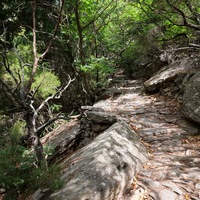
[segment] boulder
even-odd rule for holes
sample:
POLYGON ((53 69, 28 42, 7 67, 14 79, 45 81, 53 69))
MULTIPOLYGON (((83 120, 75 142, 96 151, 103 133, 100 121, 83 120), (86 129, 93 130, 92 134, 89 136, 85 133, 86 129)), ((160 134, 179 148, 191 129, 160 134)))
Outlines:
POLYGON ((80 129, 78 133, 75 138, 74 145, 75 143, 76 148, 80 148, 86 145, 92 141, 93 139, 111 126, 116 122, 118 121, 118 120, 117 116, 111 113, 98 111, 100 112, 94 111, 90 111, 88 110, 84 112, 80 121, 80 129))
POLYGON ((187 74, 189 70, 190 71, 191 71, 193 67, 192 62, 188 59, 182 59, 184 60, 174 62, 174 63, 162 68, 162 69, 158 71, 155 75, 148 80, 144 82, 144 87, 146 92, 150 93, 157 92, 162 84, 166 82, 173 81, 181 74, 187 74))
POLYGON ((116 199, 114 200, 124 199, 126 195, 130 192, 134 177, 136 173, 143 165, 143 163, 147 161, 147 154, 145 149, 136 133, 129 129, 129 127, 126 123, 121 121, 114 124, 98 136, 90 143, 77 151, 71 156, 65 159, 62 164, 64 167, 62 178, 64 185, 62 189, 47 196, 42 199, 55 200, 57 199, 62 200, 110 200, 116 199))
MULTIPOLYGON (((106 99, 111 98, 113 98, 122 94, 122 90, 119 88, 118 87, 116 83, 116 87, 110 88, 104 91, 102 94, 98 95, 97 99, 96 99, 97 101, 106 99)), ((120 83, 125 81, 122 80, 119 81, 120 83)))
POLYGON ((104 124, 111 124, 111 125, 115 123, 116 121, 117 123, 117 116, 114 114, 107 112, 102 112, 90 111, 86 111, 85 114, 87 118, 88 119, 95 123, 104 124))
POLYGON ((89 106, 81 106, 81 109, 83 112, 88 111, 93 111, 100 112, 104 112, 104 110, 103 109, 99 107, 89 106))
POLYGON ((99 108, 88 106, 83 108, 83 110, 86 110, 82 116, 81 120, 74 120, 65 124, 65 123, 60 126, 48 134, 44 136, 41 140, 43 144, 47 144, 55 149, 52 155, 48 158, 50 161, 61 160, 63 156, 68 156, 75 151, 80 148, 91 142, 96 136, 100 134, 105 130, 117 122, 118 119, 117 116, 111 113, 105 112, 101 112, 104 110, 99 108), (99 112, 97 111, 100 110, 99 112))
POLYGON ((76 138, 78 138, 80 134, 80 122, 75 120, 70 122, 62 124, 51 132, 44 136, 41 140, 41 141, 44 146, 47 145, 50 147, 51 147, 55 150, 54 151, 52 155, 49 155, 48 160, 52 162, 62 160, 64 155, 64 157, 68 156, 75 151, 78 145, 75 143, 77 142, 76 138))
POLYGON ((196 74, 192 76, 187 85, 185 88, 185 90, 183 96, 183 112, 187 118, 191 119, 191 120, 200 124, 200 72, 197 72, 196 74))
POLYGON ((163 84, 163 83, 170 82, 175 82, 173 81, 177 79, 177 77, 182 77, 182 78, 186 75, 192 73, 196 73, 198 70, 200 62, 199 50, 189 49, 191 48, 180 48, 167 51, 164 51, 160 56, 160 60, 167 63, 167 65, 154 74, 151 78, 144 83, 144 87, 147 93, 154 93, 158 91, 163 84))

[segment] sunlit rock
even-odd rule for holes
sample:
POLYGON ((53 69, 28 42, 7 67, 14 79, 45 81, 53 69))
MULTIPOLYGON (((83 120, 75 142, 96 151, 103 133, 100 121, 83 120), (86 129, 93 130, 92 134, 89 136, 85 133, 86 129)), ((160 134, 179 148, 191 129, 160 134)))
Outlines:
POLYGON ((197 72, 190 80, 187 84, 186 88, 185 86, 185 91, 183 97, 183 112, 185 115, 187 117, 193 121, 199 123, 200 125, 200 72, 197 72))
POLYGON ((117 122, 98 136, 89 144, 77 152, 73 154, 70 158, 65 160, 63 164, 65 167, 62 178, 64 182, 63 188, 47 197, 48 200, 53 200, 57 199, 62 200, 110 200, 123 198, 123 196, 130 190, 133 179, 136 173, 142 166, 145 161, 147 161, 147 156, 145 148, 141 143, 136 133, 130 130, 127 124, 123 122, 117 122))
POLYGON ((192 62, 187 59, 183 59, 182 61, 178 61, 173 63, 173 64, 167 66, 158 71, 155 75, 148 80, 144 82, 144 87, 146 92, 150 93, 157 92, 162 84, 166 82, 173 81, 181 74, 187 74, 190 69, 191 71, 192 67, 192 62))

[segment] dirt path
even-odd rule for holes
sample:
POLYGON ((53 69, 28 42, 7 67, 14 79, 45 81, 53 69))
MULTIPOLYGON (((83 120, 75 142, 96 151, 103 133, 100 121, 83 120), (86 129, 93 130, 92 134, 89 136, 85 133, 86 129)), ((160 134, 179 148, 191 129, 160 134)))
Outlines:
POLYGON ((117 86, 122 91, 121 95, 97 102, 94 106, 101 107, 107 111, 113 112, 121 116, 129 123, 133 130, 139 133, 149 152, 149 162, 145 165, 143 170, 138 174, 137 179, 133 181, 134 196, 142 199, 155 200, 200 200, 200 136, 198 136, 198 129, 186 123, 180 111, 178 103, 174 100, 159 96, 158 94, 149 96, 142 93, 142 80, 135 80, 133 81, 126 81, 126 86, 123 81, 123 87, 117 86))

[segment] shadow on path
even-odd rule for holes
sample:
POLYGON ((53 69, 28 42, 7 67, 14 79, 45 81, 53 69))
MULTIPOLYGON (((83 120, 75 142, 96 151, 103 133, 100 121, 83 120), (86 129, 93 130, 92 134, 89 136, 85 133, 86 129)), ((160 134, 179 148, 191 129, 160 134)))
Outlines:
POLYGON ((117 114, 124 118, 129 123, 130 127, 140 135, 144 144, 148 147, 150 158, 144 167, 144 168, 137 177, 137 186, 135 183, 135 192, 143 193, 143 199, 152 200, 200 200, 200 136, 194 134, 198 133, 198 128, 194 127, 186 122, 180 110, 180 106, 176 100, 161 96, 157 94, 149 96, 142 93, 142 80, 135 80, 133 81, 126 81, 126 86, 117 87, 122 90, 121 95, 108 99, 97 102, 94 106, 103 108, 105 111, 109 111, 117 114))

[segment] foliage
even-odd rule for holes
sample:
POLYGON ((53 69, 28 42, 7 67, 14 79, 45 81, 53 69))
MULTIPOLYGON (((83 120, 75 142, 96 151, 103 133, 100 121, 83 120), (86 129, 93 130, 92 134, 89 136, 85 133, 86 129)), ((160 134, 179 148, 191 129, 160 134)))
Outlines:
POLYGON ((11 144, 15 145, 17 144, 17 140, 18 142, 23 135, 24 135, 25 123, 24 121, 17 120, 14 124, 10 129, 9 131, 10 133, 11 144))
MULTIPOLYGON (((22 111, 30 117, 27 123, 31 124, 30 116, 36 111, 35 117, 36 125, 41 124, 40 118, 47 122, 46 117, 47 109, 57 112, 60 108, 61 102, 57 101, 46 107, 45 99, 58 91, 58 86, 66 84, 67 73, 77 78, 76 84, 67 96, 77 101, 76 105, 81 106, 90 100, 81 101, 96 86, 105 84, 109 75, 115 72, 115 67, 122 67, 130 74, 138 71, 147 63, 152 61, 157 53, 168 45, 173 48, 195 44, 199 47, 200 43, 199 33, 200 27, 200 0, 188 0, 137 0, 133 1, 111 0, 98 1, 88 0, 66 0, 62 12, 60 10, 62 1, 37 1, 17 0, 13 1, 3 0, 0 3, 1 8, 0 52, 0 78, 1 106, 12 109, 16 103, 15 109, 22 111), (33 15, 30 15, 35 1, 36 5, 35 28, 33 21, 33 15), (6 103, 7 99, 11 100, 18 99, 11 105, 6 103), (184 42, 179 42, 179 36, 184 36, 184 42), (43 118, 39 116, 42 111, 46 112, 43 118), (57 25, 57 19, 61 19, 57 25), (34 32, 36 36, 34 44, 34 32), (37 107, 42 104, 41 109, 37 107), (46 52, 47 47, 51 47, 46 52)), ((33 182, 35 186, 38 182, 44 187, 48 182, 48 178, 53 180, 55 167, 49 168, 44 164, 40 169, 34 169, 34 156, 32 152, 18 145, 19 138, 24 134, 24 122, 18 120, 9 131, 9 137, 1 138, 2 147, 0 151, 0 185, 7 188, 29 185, 33 182)), ((7 131, 2 125, 0 130, 7 131)), ((45 147, 48 153, 52 153, 49 149, 45 147)), ((64 106, 67 100, 64 99, 64 106)))
POLYGON ((22 153, 26 150, 22 147, 17 145, 10 146, 12 145, 8 145, 0 150, 0 158, 1 156, 0 165, 0 186, 9 189, 17 187, 23 186, 28 176, 27 176, 32 171, 30 171, 32 163, 32 157, 24 157, 22 153))
POLYGON ((56 104, 54 103, 51 107, 52 112, 56 111, 57 113, 60 109, 61 111, 62 105, 56 104))
MULTIPOLYGON (((29 79, 31 72, 30 64, 34 62, 33 61, 32 47, 31 46, 27 40, 24 35, 24 30, 18 34, 20 35, 15 37, 13 42, 14 44, 14 49, 10 50, 7 55, 8 63, 9 61, 9 70, 12 71, 13 75, 18 81, 19 82, 23 82, 24 86, 29 79)), ((52 73, 49 66, 48 62, 44 62, 39 68, 37 75, 34 82, 32 86, 33 91, 37 90, 37 94, 36 97, 41 97, 44 99, 50 95, 55 93, 57 88, 60 86, 60 82, 58 78, 53 71, 52 73)), ((2 74, 2 78, 3 80, 11 85, 11 87, 15 88, 16 87, 16 83, 12 76, 5 71, 7 70, 1 70, 2 74)))
POLYGON ((60 173, 61 169, 58 165, 54 164, 53 164, 50 166, 48 168, 44 162, 41 167, 33 170, 29 180, 28 178, 28 181, 32 184, 30 185, 29 183, 29 189, 47 188, 49 188, 54 191, 62 187, 63 183, 63 182, 60 178, 60 173))
POLYGON ((93 56, 92 55, 88 61, 87 59, 87 62, 88 64, 84 66, 81 66, 81 70, 83 70, 85 72, 90 73, 93 78, 93 79, 95 83, 93 84, 100 85, 105 85, 107 81, 107 77, 112 74, 113 74, 115 69, 114 70, 114 65, 113 61, 108 59, 109 58, 101 57, 97 58, 93 56))
POLYGON ((42 72, 38 72, 38 74, 35 80, 35 81, 32 86, 33 91, 35 91, 39 87, 36 97, 48 98, 47 97, 56 93, 57 89, 60 86, 60 82, 57 76, 53 73, 47 70, 39 70, 42 72))
POLYGON ((113 20, 104 28, 104 31, 106 46, 110 51, 116 55, 120 51, 120 66, 130 73, 136 70, 137 71, 142 67, 140 63, 153 59, 152 54, 156 55, 161 49, 169 44, 175 48, 182 45, 187 47, 188 43, 196 42, 197 36, 195 30, 200 30, 198 9, 199 5, 199 1, 174 1, 170 0, 164 1, 160 1, 148 0, 150 1, 142 0, 138 0, 124 3, 119 5, 121 6, 113 16, 113 20))
MULTIPOLYGON (((144 48, 146 48, 152 42, 168 40, 175 37, 180 34, 187 34, 188 38, 192 41, 194 40, 195 34, 188 25, 183 23, 183 16, 180 11, 185 15, 189 23, 193 23, 194 25, 198 25, 199 1, 195 0, 191 1, 176 1, 170 0, 166 1, 162 0, 158 2, 153 0, 147 0, 125 1, 117 0, 95 1, 87 0, 81 1, 77 0, 73 1, 67 0, 64 6, 63 15, 63 20, 58 34, 57 41, 54 45, 60 52, 60 47, 64 51, 70 43, 73 50, 73 59, 80 61, 80 50, 79 45, 81 40, 85 58, 87 61, 91 56, 98 57, 102 57, 119 56, 120 51, 133 46, 129 46, 130 42, 134 40, 134 42, 138 47, 138 42, 144 40, 140 45, 146 44, 144 48), (76 10, 80 14, 76 17, 76 10), (161 31, 156 33, 156 29, 161 31), (150 38, 147 36, 155 36, 150 38)), ((39 41, 38 45, 41 50, 46 44, 52 30, 55 23, 54 13, 56 17, 56 7, 60 3, 57 1, 48 2, 38 6, 38 27, 39 41)), ((1 3, 5 17, 6 16, 12 16, 10 20, 18 25, 17 23, 21 18, 21 13, 26 13, 25 10, 29 10, 26 1, 9 3, 5 0, 1 3), (19 16, 18 20, 15 8, 17 5, 19 16)), ((31 36, 29 27, 22 26, 18 26, 17 33, 18 35, 23 33, 28 38, 32 37, 31 36)), ((25 16, 24 20, 27 24, 30 23, 30 16, 25 16)), ((82 68, 81 64, 75 67, 82 68)))
MULTIPOLYGON (((23 130, 24 122, 17 121, 14 125, 10 130, 9 136, 0 139, 1 148, 0 151, 0 187, 7 189, 17 188, 21 190, 27 188, 32 189, 36 189, 40 187, 47 187, 54 190, 59 188, 62 184, 59 178, 60 174, 60 168, 56 165, 54 165, 47 167, 46 163, 43 163, 41 168, 36 168, 34 164, 35 158, 33 151, 29 150, 24 147, 19 145, 18 142, 23 130)), ((45 152, 49 154, 52 153, 52 148, 46 147, 47 150, 45 152)))

